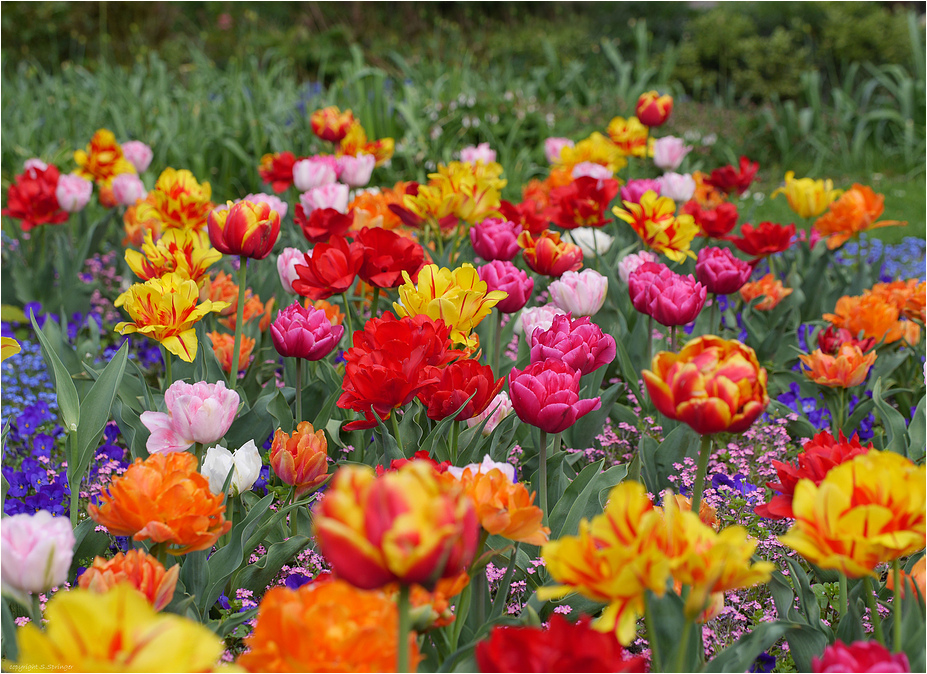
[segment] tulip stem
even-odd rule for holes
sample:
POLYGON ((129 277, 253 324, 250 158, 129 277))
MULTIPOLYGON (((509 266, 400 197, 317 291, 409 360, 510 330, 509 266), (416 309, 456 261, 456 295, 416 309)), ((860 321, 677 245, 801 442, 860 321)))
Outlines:
POLYGON ((670 326, 670 350, 675 353, 676 351, 676 344, 677 326, 670 326))
POLYGON ((870 611, 870 620, 872 624, 876 640, 884 646, 886 645, 880 617, 879 618, 878 608, 872 586, 871 579, 867 576, 863 576, 863 593, 865 597, 866 603, 870 611))
POLYGON ((709 334, 720 334, 720 324, 716 321, 718 298, 717 293, 712 293, 712 299, 710 313, 709 334))
POLYGON ((646 591, 644 599, 645 621, 645 625, 647 636, 651 651, 651 660, 652 664, 651 671, 656 672, 661 672, 663 671, 661 654, 657 638, 656 626, 651 607, 650 592, 646 591))
POLYGON ((31 593, 30 597, 31 601, 28 607, 29 613, 33 623, 37 628, 41 629, 42 625, 42 614, 39 593, 31 593))
POLYGON ((893 644, 892 651, 898 653, 902 651, 902 599, 903 587, 901 581, 900 566, 899 561, 896 557, 892 563, 892 570, 894 587, 893 608, 894 613, 893 630, 893 644))
POLYGON ((543 515, 543 523, 546 524, 548 520, 548 505, 547 472, 547 432, 540 430, 539 457, 539 483, 537 487, 540 494, 540 505, 543 515))
POLYGON ((845 574, 840 573, 838 584, 838 614, 841 619, 845 615, 848 609, 847 580, 845 574))
POLYGON ((243 328, 247 265, 247 258, 241 254, 239 268, 239 289, 235 330, 235 334, 232 358, 229 375, 231 389, 235 391, 237 384, 239 368, 239 358, 240 354, 243 328))
POLYGON ((767 256, 767 260, 769 272, 773 279, 774 281, 776 278, 772 256, 770 255, 771 256, 767 256))
POLYGON ((172 370, 172 364, 171 353, 166 349, 162 347, 163 353, 163 357, 165 364, 165 373, 164 390, 168 387, 173 383, 172 370))
POLYGON ((298 425, 302 420, 302 408, 301 393, 303 381, 302 372, 302 358, 298 357, 296 359, 296 398, 295 405, 296 419, 295 424, 298 425))
POLYGON ((846 389, 842 387, 837 387, 837 394, 838 402, 835 410, 832 411, 832 414, 834 426, 833 434, 835 438, 839 437, 839 433, 843 430, 844 422, 844 417, 846 410, 846 389))
POLYGON ((204 446, 202 443, 194 442, 193 448, 193 452, 196 458, 197 462, 197 470, 200 470, 203 462, 203 456, 204 446))
POLYGON ((712 445, 712 435, 702 435, 696 475, 693 491, 691 505, 691 511, 697 515, 699 514, 699 509, 704 487, 704 483, 707 471, 708 459, 711 453, 712 445))
POLYGON ((342 297, 345 309, 345 320, 347 323, 348 343, 349 345, 353 343, 353 335, 354 331, 353 326, 352 312, 348 302, 347 292, 342 293, 342 297))
POLYGON ((376 318, 377 314, 378 307, 380 294, 380 289, 378 286, 374 286, 373 291, 373 297, 371 305, 371 318, 376 318))
POLYGON ((150 549, 149 553, 155 557, 162 566, 166 566, 169 543, 163 542, 161 543, 157 543, 150 549))
POLYGON ((653 349, 653 317, 648 315, 648 342, 647 361, 648 367, 652 367, 653 349))
POLYGON ((690 634, 692 626, 692 620, 687 617, 685 620, 684 627, 680 640, 677 652, 676 666, 674 671, 679 672, 686 671, 686 658, 690 634))
POLYGON ((498 377, 500 375, 499 371, 501 359, 502 327, 502 313, 497 310, 494 325, 494 334, 493 332, 494 344, 492 370, 493 374, 498 377))
POLYGON ((405 584, 400 584, 399 591, 397 599, 399 632, 398 637, 398 661, 397 672, 408 672, 409 668, 409 652, 408 637, 410 629, 410 617, 409 613, 410 595, 410 587, 405 584))
POLYGON ((452 464, 456 466, 457 465, 459 441, 460 426, 460 422, 455 419, 451 422, 450 436, 452 464))

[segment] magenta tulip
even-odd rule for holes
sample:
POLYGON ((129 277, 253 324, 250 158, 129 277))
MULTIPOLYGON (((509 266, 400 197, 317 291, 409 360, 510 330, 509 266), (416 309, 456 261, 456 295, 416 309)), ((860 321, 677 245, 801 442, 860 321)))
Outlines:
POLYGON ((625 185, 620 188, 620 200, 627 201, 635 204, 639 204, 642 196, 649 191, 653 191, 659 196, 661 193, 661 184, 659 180, 653 179, 639 179, 630 181, 625 185))
POLYGON ((532 363, 522 371, 514 368, 509 375, 509 388, 513 407, 519 419, 536 427, 547 433, 559 433, 570 427, 581 417, 601 407, 601 399, 597 397, 593 399, 579 399, 579 392, 581 372, 570 367, 560 359, 548 359, 543 361, 532 363))
POLYGON ((530 341, 531 345, 530 355, 532 363, 550 359, 558 359, 585 375, 612 361, 616 354, 616 341, 611 335, 604 334, 600 327, 594 323, 587 317, 572 319, 571 314, 555 316, 549 330, 535 329, 530 341))
POLYGON ((495 260, 478 268, 480 279, 487 284, 488 291, 500 290, 508 293, 507 297, 497 303, 496 308, 502 313, 509 314, 514 313, 522 309, 530 298, 534 288, 534 280, 528 276, 526 272, 517 268, 513 263, 506 261, 495 260))
POLYGON ((312 307, 306 308, 295 302, 279 312, 276 319, 270 326, 272 339, 276 350, 282 357, 294 357, 314 361, 324 358, 336 347, 344 332, 344 326, 333 326, 323 310, 312 307))
POLYGON ((495 260, 510 261, 517 255, 520 250, 517 239, 521 229, 516 223, 499 218, 488 218, 470 228, 470 237, 473 248, 477 255, 483 259, 489 261, 495 260))
POLYGON ((709 292, 721 295, 727 295, 737 292, 748 281, 753 270, 753 265, 734 256, 729 249, 712 247, 700 249, 696 264, 696 276, 709 292))
POLYGON ((629 276, 629 288, 631 300, 635 309, 651 317, 664 326, 673 326, 684 325, 692 322, 704 306, 707 294, 706 288, 691 275, 685 276, 677 274, 663 264, 647 262, 629 276))

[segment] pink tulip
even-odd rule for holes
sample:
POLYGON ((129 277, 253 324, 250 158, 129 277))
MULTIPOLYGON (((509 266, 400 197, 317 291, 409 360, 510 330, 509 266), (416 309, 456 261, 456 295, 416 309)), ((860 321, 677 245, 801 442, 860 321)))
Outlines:
POLYGON ((340 181, 354 188, 363 187, 367 185, 370 181, 372 173, 376 163, 376 159, 374 155, 365 153, 359 153, 356 157, 347 155, 340 157, 338 161, 340 166, 339 177, 340 181))
POLYGON ((629 289, 632 303, 635 309, 651 317, 664 326, 673 326, 684 325, 692 322, 704 306, 707 294, 705 286, 695 281, 694 277, 677 274, 663 264, 647 262, 629 276, 629 289))
POLYGON ((579 162, 572 168, 571 176, 574 180, 581 177, 591 177, 600 180, 609 179, 613 177, 612 171, 603 165, 591 162, 579 162))
POLYGON ((0 583, 3 593, 11 595, 21 602, 28 605, 28 595, 44 592, 61 585, 67 580, 76 541, 69 518, 55 517, 47 510, 40 510, 34 514, 19 514, 3 518, 0 522, 0 560, 3 569, 0 583))
POLYGON ((331 183, 312 188, 300 195, 300 202, 303 207, 304 213, 307 218, 312 211, 316 209, 332 208, 341 213, 346 213, 349 199, 349 186, 339 183, 331 183))
POLYGON ((293 288, 292 283, 299 278, 295 268, 299 264, 304 264, 305 256, 304 252, 292 247, 286 247, 277 258, 277 267, 279 276, 282 284, 286 292, 292 294, 297 294, 293 288))
POLYGON ((497 153, 491 149, 488 142, 483 142, 476 146, 470 146, 466 147, 461 150, 461 162, 475 163, 479 161, 486 163, 496 162, 497 153))
POLYGON ((565 312, 569 312, 577 316, 591 316, 597 313, 603 306, 608 288, 608 281, 606 277, 592 269, 587 269, 580 272, 567 271, 558 279, 552 282, 549 286, 550 295, 554 304, 565 312))
POLYGON ((55 195, 62 210, 71 213, 79 212, 85 208, 89 201, 93 190, 93 183, 75 174, 61 174, 56 185, 55 195))
POLYGON ((683 139, 671 136, 667 136, 656 139, 653 144, 653 154, 654 164, 658 167, 664 170, 674 170, 679 167, 687 154, 692 150, 692 146, 687 146, 683 139))
POLYGON ((635 204, 639 204, 642 196, 648 191, 654 191, 659 197, 661 194, 661 186, 658 180, 652 179, 640 179, 636 180, 631 180, 620 189, 620 197, 622 201, 627 201, 635 204))
POLYGON ((267 203, 279 216, 282 221, 288 212, 288 204, 277 196, 264 193, 256 193, 254 194, 249 194, 240 201, 249 201, 253 203, 267 203))
POLYGON ((753 265, 734 256, 729 249, 712 247, 700 249, 696 264, 696 276, 709 292, 721 295, 727 295, 737 292, 748 281, 753 270, 753 265))
POLYGON ((820 657, 813 657, 812 662, 812 672, 829 673, 906 673, 911 671, 907 655, 903 652, 893 653, 876 641, 859 641, 847 644, 838 639, 835 643, 826 647, 820 657))
POLYGON ((691 175, 669 172, 658 178, 661 188, 660 195, 668 197, 677 203, 683 203, 690 200, 694 194, 696 187, 695 181, 691 175))
POLYGON ((140 141, 135 140, 124 142, 121 146, 124 157, 130 162, 138 173, 142 173, 146 171, 152 161, 153 155, 152 149, 146 144, 140 141))
POLYGON ((509 375, 508 381, 513 407, 519 419, 548 433, 559 433, 573 425, 579 418, 601 406, 601 398, 579 400, 579 393, 581 372, 573 369, 560 359, 550 359, 532 363, 522 371, 514 368, 509 375))
POLYGON ((521 226, 513 222, 500 218, 488 218, 470 228, 470 237, 473 248, 477 255, 486 261, 499 260, 510 261, 519 253, 518 236, 521 230, 521 226))
POLYGON ((529 339, 536 328, 540 327, 545 330, 549 329, 555 316, 567 313, 552 304, 524 309, 516 322, 514 330, 515 334, 523 334, 529 339))
POLYGON ((478 268, 480 279, 488 285, 488 291, 500 290, 508 293, 508 296, 497 303, 496 307, 501 313, 508 314, 514 313, 522 309, 530 298, 534 288, 534 281, 525 271, 518 269, 513 263, 506 261, 495 260, 478 268))
POLYGON ((282 357, 295 357, 315 361, 324 358, 335 348, 342 337, 345 330, 343 326, 333 326, 323 310, 312 307, 306 308, 295 302, 279 312, 276 319, 271 325, 270 330, 275 349, 282 357))
POLYGON ((498 425, 513 409, 511 401, 508 395, 505 391, 500 391, 493 399, 482 413, 467 420, 468 427, 479 426, 483 420, 488 418, 488 420, 483 428, 482 435, 489 436, 498 425))
POLYGON ((335 183, 337 179, 337 167, 335 162, 317 157, 311 157, 294 162, 293 168, 293 183, 299 192, 304 192, 320 186, 335 183))
POLYGON ((147 192, 143 183, 137 174, 131 173, 124 173, 116 176, 113 180, 111 186, 114 198, 118 204, 127 206, 134 205, 138 200, 146 198, 147 192))
POLYGON ((555 316, 550 329, 543 331, 539 328, 535 330, 530 339, 531 345, 530 357, 532 363, 550 359, 558 359, 585 375, 612 361, 616 354, 616 342, 612 336, 604 334, 599 326, 586 317, 574 319, 569 314, 555 316))
POLYGON ((621 260, 618 265, 618 269, 619 277, 624 283, 628 283, 630 274, 646 262, 657 262, 659 258, 656 254, 648 251, 643 251, 639 253, 628 255, 621 260))
POLYGON ((193 384, 177 381, 168 388, 164 396, 167 413, 147 411, 141 414, 140 419, 151 432, 146 445, 149 454, 185 451, 195 443, 206 445, 213 444, 225 436, 237 413, 240 400, 238 393, 227 388, 222 381, 215 384, 200 382, 193 384))
POLYGON ((557 162, 563 148, 566 147, 574 147, 574 142, 568 138, 556 137, 550 137, 545 140, 545 155, 549 163, 553 164, 557 162))

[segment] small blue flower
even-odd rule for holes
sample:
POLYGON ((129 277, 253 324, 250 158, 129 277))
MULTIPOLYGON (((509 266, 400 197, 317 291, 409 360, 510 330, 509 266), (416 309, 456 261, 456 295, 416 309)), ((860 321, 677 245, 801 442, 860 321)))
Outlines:
POLYGON ((296 590, 300 587, 312 581, 312 578, 300 573, 294 573, 286 578, 284 582, 286 587, 292 590, 296 590))

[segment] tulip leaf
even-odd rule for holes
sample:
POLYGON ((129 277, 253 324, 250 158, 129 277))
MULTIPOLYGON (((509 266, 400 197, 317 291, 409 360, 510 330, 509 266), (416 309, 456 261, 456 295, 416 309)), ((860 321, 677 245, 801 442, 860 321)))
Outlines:
POLYGON ((821 624, 820 619, 820 609, 815 595, 811 587, 809 579, 804 570, 797 560, 790 558, 785 558, 790 570, 790 578, 797 592, 800 604, 800 608, 808 624, 813 627, 820 628, 821 624))
POLYGON ((843 615, 836 627, 836 638, 847 644, 865 640, 865 634, 862 622, 862 617, 859 604, 862 600, 862 591, 865 585, 861 582, 857 581, 852 589, 848 594, 848 605, 846 613, 843 615))
MULTIPOLYGON (((380 456, 382 456, 382 465, 387 468, 393 460, 405 458, 402 451, 400 451, 398 443, 376 411, 371 406, 371 412, 377 420, 379 432, 378 437, 378 444, 380 447, 380 456)), ((390 413, 397 414, 396 409, 390 413)))
POLYGON ((283 392, 278 388, 267 406, 268 413, 274 418, 277 423, 277 427, 287 434, 292 434, 294 427, 294 417, 289 405, 283 392))
MULTIPOLYGON (((666 592, 663 597, 658 597, 648 590, 646 598, 653 615, 652 627, 657 634, 651 635, 659 646, 659 651, 662 656, 662 668, 656 671, 674 671, 676 657, 684 630, 689 629, 684 664, 680 671, 695 672, 699 665, 701 642, 699 638, 701 626, 693 623, 687 624, 684 615, 684 605, 680 596, 673 592, 666 592)), ((652 651, 657 650, 652 646, 652 651)))
POLYGON ((302 534, 291 537, 284 541, 270 545, 266 553, 255 563, 247 565, 236 574, 232 583, 233 588, 245 588, 258 593, 268 586, 284 565, 310 544, 310 539, 302 534))
POLYGON ((336 407, 336 404, 342 392, 340 388, 331 393, 311 423, 315 429, 324 428, 332 417, 332 413, 336 407))
POLYGON ((0 619, 0 625, 2 625, 2 639, 0 643, 3 661, 14 662, 18 660, 18 650, 17 631, 13 616, 6 597, 3 597, 0 601, 0 606, 2 606, 2 619, 0 619))
MULTIPOLYGON (((641 398, 641 391, 638 385, 639 377, 639 373, 634 367, 622 340, 616 338, 616 358, 618 362, 618 366, 623 380, 640 405, 643 405, 645 401, 641 398)), ((649 369, 650 365, 648 362, 647 366, 649 369)))
POLYGON ((739 639, 714 657, 706 665, 703 671, 710 673, 722 673, 745 672, 750 670, 757 657, 795 628, 795 624, 782 621, 760 623, 756 625, 739 639))
MULTIPOLYGON (((923 594, 918 601, 906 596, 902 601, 903 605, 902 628, 902 651, 909 657, 910 671, 915 672, 927 671, 925 667, 925 651, 924 647, 927 630, 923 608, 923 594)), ((886 631, 886 637, 890 638, 891 631, 886 631)))
POLYGON ((668 488, 676 490, 678 488, 667 478, 678 473, 672 464, 682 463, 686 456, 695 457, 699 446, 700 439, 697 433, 687 425, 680 424, 668 434, 662 442, 657 444, 655 440, 649 436, 642 436, 638 446, 638 450, 642 464, 642 476, 648 489, 652 493, 657 494, 668 488))
POLYGON ((791 654, 795 662, 797 672, 813 672, 812 659, 821 655, 828 644, 828 638, 825 633, 806 624, 796 624, 793 630, 786 634, 786 639, 789 645, 791 654))
POLYGON ((548 523, 551 530, 551 540, 558 539, 565 535, 576 535, 580 519, 584 516, 585 506, 592 493, 598 493, 590 487, 605 461, 601 460, 585 466, 567 488, 562 497, 551 510, 548 523))
POLYGON ((207 561, 208 550, 188 552, 185 556, 179 575, 179 580, 183 585, 186 592, 194 597, 199 598, 203 596, 209 583, 210 570, 207 561))
POLYGON ((611 414, 613 407, 625 385, 619 381, 600 394, 600 408, 590 412, 576 421, 565 433, 567 443, 570 448, 583 449, 592 446, 596 436, 601 433, 606 420, 611 414))
POLYGON ((907 455, 907 430, 904 416, 885 401, 882 392, 882 381, 880 377, 875 383, 872 390, 872 399, 881 418, 887 437, 887 442, 884 449, 888 451, 892 451, 903 455, 907 455))
POLYGON ((78 569, 82 562, 90 558, 104 554, 109 547, 111 541, 108 535, 102 532, 95 531, 97 524, 93 519, 84 519, 74 529, 75 543, 73 547, 72 563, 69 570, 68 577, 72 585, 76 582, 78 569))
POLYGON ((508 453, 513 445, 512 440, 520 424, 520 420, 514 412, 510 412, 499 424, 489 436, 490 443, 489 454, 492 459, 496 461, 506 461, 508 457, 508 453))
POLYGON ((908 439, 908 450, 909 458, 915 462, 919 462, 925 457, 925 441, 927 441, 927 428, 925 428, 925 401, 927 397, 922 397, 916 408, 911 422, 907 429, 908 439))
MULTIPOLYGON (((70 373, 64 365, 58 355, 58 350, 54 349, 44 331, 38 325, 33 313, 31 319, 34 331, 40 342, 45 361, 50 364, 54 378, 58 406, 65 432, 77 432, 80 420, 80 404, 78 394, 70 373)), ((53 324, 50 318, 45 324, 53 324)))

